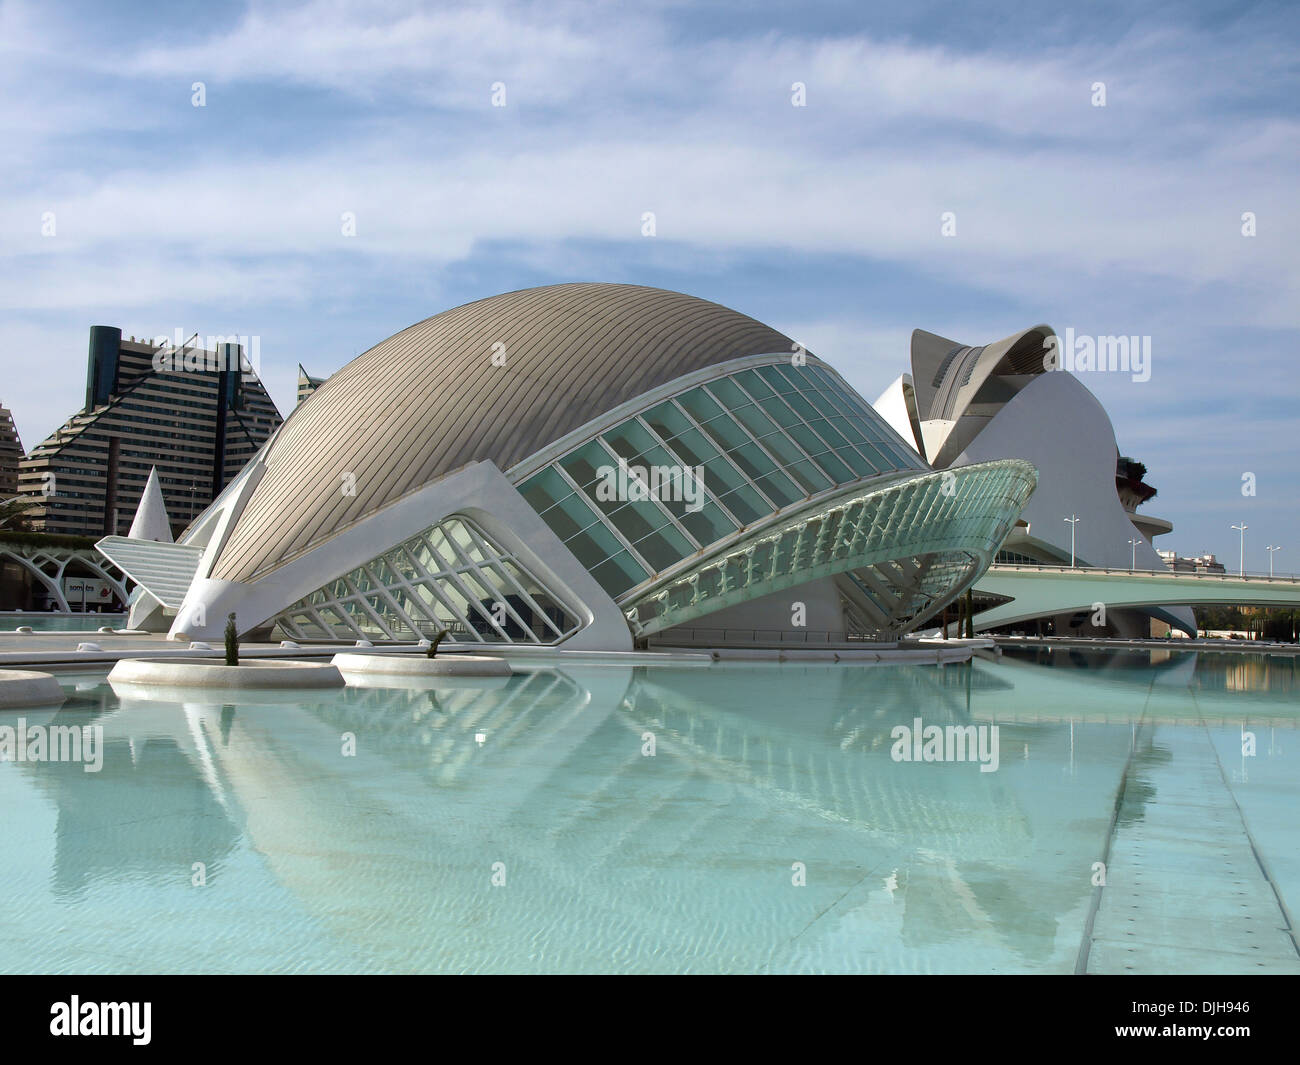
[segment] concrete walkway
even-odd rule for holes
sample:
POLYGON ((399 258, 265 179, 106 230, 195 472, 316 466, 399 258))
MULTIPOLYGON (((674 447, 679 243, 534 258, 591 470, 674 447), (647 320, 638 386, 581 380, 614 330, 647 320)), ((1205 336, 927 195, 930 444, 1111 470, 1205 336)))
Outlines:
POLYGON ((1101 889, 1090 936, 1085 932, 1077 971, 1092 973, 1177 974, 1300 973, 1300 957, 1284 905, 1260 859, 1206 727, 1173 729, 1144 725, 1136 736, 1152 740, 1164 761, 1130 759, 1107 854, 1107 885, 1101 889))

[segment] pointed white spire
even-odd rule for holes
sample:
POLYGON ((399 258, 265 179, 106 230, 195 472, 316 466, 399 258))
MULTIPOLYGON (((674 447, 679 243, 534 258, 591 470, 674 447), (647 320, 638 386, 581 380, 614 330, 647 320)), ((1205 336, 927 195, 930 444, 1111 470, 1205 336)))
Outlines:
POLYGON ((153 466, 128 535, 131 539, 140 539, 166 543, 173 543, 173 538, 156 467, 153 466))

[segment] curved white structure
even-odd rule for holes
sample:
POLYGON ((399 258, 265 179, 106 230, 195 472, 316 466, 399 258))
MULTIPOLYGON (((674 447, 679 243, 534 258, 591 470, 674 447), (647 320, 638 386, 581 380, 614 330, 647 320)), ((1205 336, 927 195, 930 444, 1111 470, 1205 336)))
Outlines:
POLYGON ((66 700, 66 696, 54 676, 48 673, 34 671, 2 669, 0 673, 0 710, 8 710, 17 708, 50 706, 60 704, 66 700))
POLYGON ((426 677, 510 677, 513 671, 507 661, 498 657, 446 654, 431 659, 422 654, 388 655, 341 653, 333 656, 331 663, 346 677, 351 674, 426 677))
POLYGON ((277 660, 248 661, 234 666, 212 661, 172 658, 168 659, 125 659, 118 661, 107 677, 110 682, 131 685, 156 685, 171 688, 197 688, 231 690, 296 690, 343 687, 344 681, 337 668, 330 664, 277 660))
POLYGON ((261 452, 174 546, 112 537, 99 544, 143 585, 129 623, 212 640, 234 612, 241 632, 278 630, 291 640, 412 641, 446 630, 457 643, 521 643, 581 650, 628 650, 653 636, 668 640, 701 617, 726 610, 728 626, 796 628, 892 641, 962 593, 985 570, 1036 482, 1032 464, 1007 458, 967 465, 957 477, 940 476, 833 369, 780 333, 735 311, 679 293, 630 285, 570 284, 514 292, 454 308, 402 331, 354 360, 303 401, 261 452))
MULTIPOLYGON (((1118 448, 1113 427, 1103 407, 1078 378, 1056 369, 1057 338, 1049 326, 1038 325, 989 345, 973 347, 917 330, 912 339, 912 373, 903 375, 877 400, 876 407, 899 432, 910 431, 915 444, 934 466, 956 470, 971 464, 1016 457, 1034 464, 1039 480, 1016 526, 1004 542, 1001 557, 1009 561, 1098 567, 1164 571, 1167 567, 1147 538, 1172 529, 1170 522, 1137 514, 1126 506, 1117 487, 1118 448)), ((976 624, 1000 624, 1005 619, 1078 610, 1071 596, 1054 605, 1035 595, 1034 613, 1014 608, 992 610, 976 624)), ((1194 618, 1188 606, 1165 606, 1157 601, 1127 605, 1195 634, 1194 618)), ((1001 595, 995 581, 988 580, 977 587, 1001 595)), ((1155 492, 1143 484, 1146 499, 1155 492)))

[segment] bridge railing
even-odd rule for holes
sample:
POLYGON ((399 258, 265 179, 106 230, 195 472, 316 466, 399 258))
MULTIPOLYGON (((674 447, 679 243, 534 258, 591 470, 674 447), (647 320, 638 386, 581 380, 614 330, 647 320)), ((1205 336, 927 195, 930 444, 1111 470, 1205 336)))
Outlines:
POLYGON ((1139 569, 1085 566, 1075 566, 1033 565, 1017 563, 995 563, 989 567, 989 572, 1043 572, 1086 575, 1136 575, 1168 578, 1219 581, 1241 581, 1286 584, 1300 583, 1300 579, 1294 574, 1281 574, 1275 575, 1247 573, 1243 576, 1236 573, 1215 573, 1196 571, 1177 571, 1166 569, 1139 569))

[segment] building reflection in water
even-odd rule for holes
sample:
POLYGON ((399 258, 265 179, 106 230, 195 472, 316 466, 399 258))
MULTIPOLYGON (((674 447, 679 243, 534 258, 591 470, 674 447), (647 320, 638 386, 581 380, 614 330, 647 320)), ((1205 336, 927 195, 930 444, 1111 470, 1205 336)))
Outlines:
MULTIPOLYGON (((248 705, 197 702, 193 691, 101 687, 78 695, 57 714, 59 724, 102 724, 107 755, 101 775, 55 764, 22 767, 58 807, 55 891, 73 897, 100 878, 173 877, 200 853, 216 878, 232 848, 247 847, 358 971, 805 970, 988 971, 990 956, 1005 970, 1069 969, 1092 891, 1089 872, 1106 838, 1118 781, 1131 760, 1159 760, 1151 719, 1178 715, 1190 683, 1205 691, 1198 663, 1183 655, 1143 672, 1105 662, 1080 685, 1075 669, 1009 657, 944 668, 750 664, 693 668, 539 668, 502 682, 346 689, 339 693, 259 695, 248 705), (919 717, 928 725, 999 725, 1002 764, 994 774, 968 764, 894 762, 890 731, 919 717), (801 862, 807 887, 792 886, 801 862)), ((1135 786, 1124 816, 1140 818, 1145 795, 1135 786)), ((288 930, 280 947, 290 959, 302 946, 288 930)))

